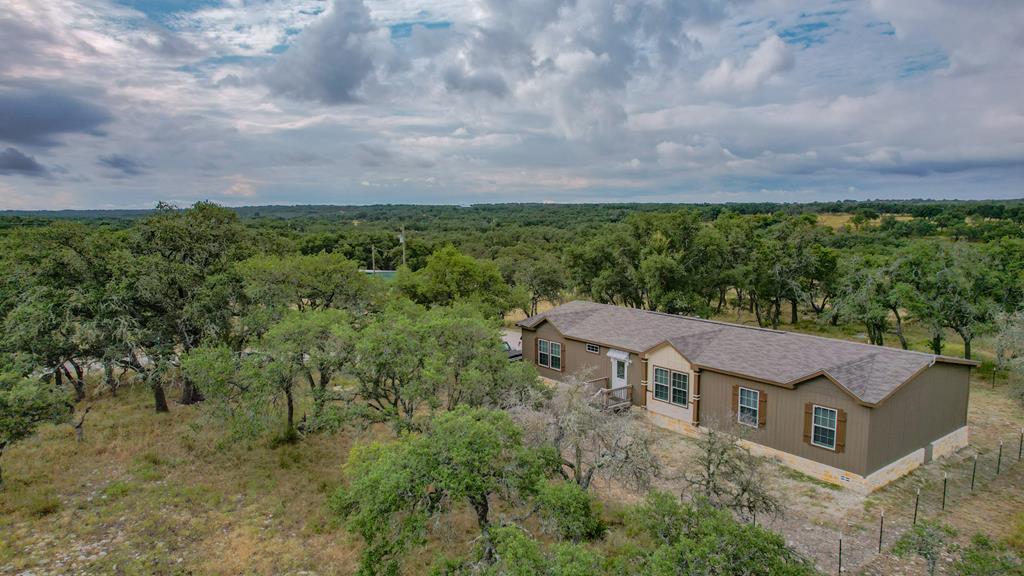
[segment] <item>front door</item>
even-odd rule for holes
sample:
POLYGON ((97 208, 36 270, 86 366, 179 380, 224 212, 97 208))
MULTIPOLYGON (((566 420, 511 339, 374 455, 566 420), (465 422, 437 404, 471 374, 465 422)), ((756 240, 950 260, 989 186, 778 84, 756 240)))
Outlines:
POLYGON ((621 359, 613 358, 612 361, 612 376, 611 380, 612 388, 617 388, 626 386, 628 384, 627 379, 627 362, 621 359))

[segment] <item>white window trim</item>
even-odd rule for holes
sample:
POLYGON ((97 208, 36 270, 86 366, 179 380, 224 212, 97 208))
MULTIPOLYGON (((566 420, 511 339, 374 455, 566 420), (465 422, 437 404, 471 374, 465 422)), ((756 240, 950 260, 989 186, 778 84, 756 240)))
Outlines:
POLYGON ((556 342, 544 339, 537 339, 537 356, 536 361, 538 365, 549 369, 561 372, 563 363, 562 345, 560 342, 556 342), (540 344, 546 342, 548 349, 546 353, 548 357, 548 361, 546 364, 541 362, 541 357, 540 344), (551 359, 556 356, 559 358, 559 367, 557 368, 552 367, 551 359), (560 352, 556 355, 552 353, 553 345, 557 345, 560 352))
POLYGON ((835 452, 838 439, 838 410, 830 407, 813 404, 812 406, 811 421, 811 445, 835 452), (834 419, 835 425, 833 429, 822 425, 818 425, 815 420, 815 412, 818 408, 833 412, 835 416, 834 419), (820 444, 815 441, 815 435, 814 433, 816 426, 833 432, 833 445, 831 446, 820 444))
POLYGON ((590 353, 596 354, 600 354, 600 346, 596 344, 588 343, 586 345, 586 351, 590 353))
POLYGON ((671 398, 671 370, 656 366, 654 368, 655 371, 653 380, 654 385, 652 392, 653 399, 660 402, 669 402, 671 398), (666 395, 664 399, 658 397, 657 392, 658 388, 657 375, 659 370, 664 371, 667 375, 664 386, 666 390, 666 395))
POLYGON ((669 398, 668 400, 671 404, 682 407, 688 407, 689 401, 689 374, 684 372, 674 371, 670 370, 669 381, 669 398), (674 395, 673 393, 675 389, 673 377, 676 373, 684 377, 685 381, 685 397, 683 403, 678 403, 674 401, 674 395))
POLYGON ((760 416, 760 391, 755 389, 740 387, 737 397, 737 404, 736 408, 737 418, 737 422, 742 425, 754 428, 759 428, 760 416), (745 390, 752 392, 756 395, 756 402, 753 408, 755 416, 753 423, 744 422, 742 418, 742 414, 741 410, 743 394, 741 393, 745 390))

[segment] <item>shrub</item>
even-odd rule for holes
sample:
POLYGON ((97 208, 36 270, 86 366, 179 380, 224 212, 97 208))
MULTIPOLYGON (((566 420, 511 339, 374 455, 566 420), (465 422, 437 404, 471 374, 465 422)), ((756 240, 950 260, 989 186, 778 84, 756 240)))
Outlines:
POLYGON ((49 492, 34 493, 26 499, 24 509, 30 515, 37 518, 42 518, 59 511, 61 507, 61 502, 55 495, 49 492))
POLYGON ((953 529, 937 521, 925 520, 914 525, 912 529, 903 534, 896 543, 893 550, 898 556, 915 555, 920 557, 926 561, 929 574, 933 574, 941 554, 949 548, 948 539, 956 533, 953 529))
POLYGON ((574 483, 566 482, 548 483, 540 488, 537 500, 541 516, 548 529, 556 534, 561 539, 576 542, 601 538, 606 530, 606 526, 600 517, 599 504, 590 494, 574 483))
POLYGON ((672 543, 682 535, 685 529, 687 511, 678 498, 666 492, 658 491, 652 491, 647 497, 643 503, 632 508, 627 514, 627 534, 634 536, 641 534, 646 534, 664 544, 672 543))

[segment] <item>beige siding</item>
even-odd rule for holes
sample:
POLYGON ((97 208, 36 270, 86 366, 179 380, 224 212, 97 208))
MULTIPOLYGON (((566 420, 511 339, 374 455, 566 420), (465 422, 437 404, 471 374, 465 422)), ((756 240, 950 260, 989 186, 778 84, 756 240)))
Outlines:
POLYGON ((927 447, 930 443, 966 425, 969 390, 970 366, 941 363, 936 363, 899 389, 872 411, 867 472, 872 472, 916 450, 927 447))
POLYGON ((694 375, 690 363, 671 346, 661 346, 648 354, 647 384, 647 409, 652 412, 687 423, 693 423, 692 406, 692 401, 694 390, 694 375), (656 366, 673 371, 689 374, 689 396, 686 407, 654 398, 654 374, 656 366))
MULTIPOLYGON (((586 342, 566 338, 552 324, 544 322, 534 330, 522 329, 523 360, 533 364, 541 376, 560 381, 572 373, 588 374, 587 379, 606 378, 611 377, 611 360, 607 355, 609 348, 599 344, 600 352, 596 354, 586 350, 586 342), (537 365, 535 342, 538 338, 561 343, 563 347, 562 360, 563 364, 561 372, 537 365)), ((629 352, 630 362, 627 373, 627 380, 632 389, 632 399, 634 404, 643 405, 642 381, 643 377, 643 364, 636 353, 629 352)))
POLYGON ((701 374, 701 425, 731 428, 736 421, 736 407, 732 405, 733 386, 738 385, 767 394, 765 427, 756 429, 736 424, 749 441, 861 475, 866 474, 870 409, 860 405, 826 378, 820 377, 801 384, 793 390, 714 372, 705 369, 701 374), (841 453, 810 445, 804 441, 804 409, 807 402, 845 411, 847 415, 845 449, 841 453))

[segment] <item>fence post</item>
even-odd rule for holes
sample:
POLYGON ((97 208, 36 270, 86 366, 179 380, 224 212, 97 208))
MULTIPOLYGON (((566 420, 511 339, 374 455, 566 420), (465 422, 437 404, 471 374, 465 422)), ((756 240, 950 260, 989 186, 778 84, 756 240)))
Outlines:
POLYGON ((943 484, 942 510, 945 510, 946 504, 947 495, 948 477, 948 473, 944 471, 943 484))
POLYGON ((878 553, 880 554, 882 551, 883 540, 884 526, 884 510, 882 508, 880 518, 879 534, 878 547, 878 553))
POLYGON ((1020 434, 1020 439, 1018 455, 1018 460, 1020 460, 1024 454, 1024 428, 1022 428, 1020 434))
POLYGON ((841 576, 842 572, 842 537, 840 533, 839 539, 838 571, 837 573, 841 576))
POLYGON ((997 468, 996 472, 997 476, 1000 474, 1001 468, 1001 461, 1003 449, 1003 441, 1000 441, 998 454, 997 461, 997 468))
POLYGON ((974 491, 976 475, 978 459, 978 455, 975 453, 972 473, 971 486, 971 491, 974 491))
POLYGON ((920 488, 918 488, 916 492, 915 501, 915 505, 913 519, 913 525, 916 525, 916 521, 918 516, 918 512, 920 496, 920 488))

